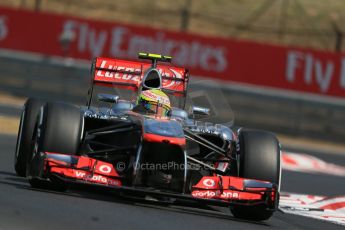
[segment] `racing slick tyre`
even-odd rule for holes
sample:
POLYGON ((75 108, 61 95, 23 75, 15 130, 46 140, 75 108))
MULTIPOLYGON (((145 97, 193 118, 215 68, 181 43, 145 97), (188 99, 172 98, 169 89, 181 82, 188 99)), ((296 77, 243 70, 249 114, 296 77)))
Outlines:
POLYGON ((32 98, 28 98, 24 105, 21 115, 18 133, 16 146, 14 160, 14 167, 17 175, 24 177, 26 176, 26 166, 27 156, 31 149, 31 142, 34 130, 36 120, 40 107, 44 104, 44 100, 40 99, 32 98))
POLYGON ((33 138, 32 152, 27 163, 28 170, 27 175, 29 175, 29 182, 32 187, 39 188, 56 190, 60 191, 64 191, 68 188, 67 184, 55 177, 48 174, 49 183, 45 180, 41 180, 40 172, 43 167, 43 161, 40 157, 40 152, 53 152, 73 155, 77 153, 80 145, 83 122, 82 116, 79 108, 70 104, 58 103, 53 103, 47 102, 41 109, 38 116, 36 124, 36 129, 33 138))
MULTIPOLYGON (((281 165, 280 158, 280 145, 278 140, 272 133, 263 131, 251 130, 241 130, 238 137, 239 140, 240 162, 239 176, 245 178, 269 181, 277 185, 279 189, 280 183, 281 165)), ((231 212, 235 217, 245 219, 257 221, 261 221, 269 219, 273 215, 273 210, 268 210, 265 205, 259 205, 257 206, 235 206, 231 208, 231 212)), ((278 203, 278 200, 274 201, 278 203)))

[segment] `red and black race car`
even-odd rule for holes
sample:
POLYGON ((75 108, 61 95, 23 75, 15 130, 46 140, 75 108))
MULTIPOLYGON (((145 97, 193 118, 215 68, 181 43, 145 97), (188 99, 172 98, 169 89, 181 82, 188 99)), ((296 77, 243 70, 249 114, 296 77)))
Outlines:
POLYGON ((264 220, 269 219, 278 206, 281 169, 280 156, 280 143, 272 133, 263 131, 240 129, 236 131, 222 124, 215 124, 196 119, 212 114, 212 109, 193 105, 189 107, 187 97, 187 89, 189 77, 188 70, 164 62, 171 62, 171 57, 146 53, 139 53, 140 61, 131 61, 98 57, 93 63, 91 70, 92 79, 86 106, 80 107, 66 103, 50 102, 41 99, 29 98, 26 102, 22 112, 15 155, 15 168, 18 175, 27 177, 32 187, 39 188, 46 188, 63 191, 72 183, 101 186, 126 193, 134 193, 143 198, 148 197, 159 200, 184 201, 229 207, 235 217, 254 220, 264 220), (145 114, 135 110, 135 95, 146 89, 159 89, 168 94, 173 102, 173 106, 168 116, 164 118, 145 114), (101 93, 94 98, 95 90, 104 87, 113 92, 126 92, 128 99, 124 100, 125 96, 101 93), (95 107, 94 103, 104 103, 95 107))

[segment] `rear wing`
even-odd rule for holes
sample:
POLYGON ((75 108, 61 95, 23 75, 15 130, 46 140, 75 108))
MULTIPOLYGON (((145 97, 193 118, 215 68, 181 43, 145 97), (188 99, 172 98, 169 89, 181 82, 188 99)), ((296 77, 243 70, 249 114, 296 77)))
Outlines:
MULTIPOLYGON (((116 59, 110 58, 98 57, 94 59, 91 69, 91 76, 92 74, 91 85, 88 93, 89 95, 88 106, 90 105, 92 97, 93 86, 96 85, 115 88, 124 88, 136 91, 140 89, 144 75, 152 67, 151 63, 145 62, 116 59)), ((162 77, 162 90, 173 94, 177 96, 185 96, 186 94, 188 84, 189 74, 188 70, 184 68, 171 66, 172 65, 157 64, 155 67, 162 77)))

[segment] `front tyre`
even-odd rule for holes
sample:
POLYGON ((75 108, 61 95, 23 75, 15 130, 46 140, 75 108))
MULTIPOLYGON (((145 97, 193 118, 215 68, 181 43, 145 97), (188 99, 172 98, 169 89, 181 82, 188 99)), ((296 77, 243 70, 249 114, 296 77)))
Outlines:
POLYGON ((30 98, 25 102, 21 115, 18 133, 15 153, 14 160, 14 167, 17 175, 24 177, 26 176, 26 165, 27 157, 31 150, 31 142, 34 131, 35 123, 41 106, 44 105, 44 101, 42 99, 30 98))
MULTIPOLYGON (((277 185, 279 189, 280 183, 281 170, 280 151, 280 145, 278 140, 272 133, 263 131, 253 130, 241 130, 238 137, 239 138, 240 156, 240 177, 259 180, 268 181, 277 185)), ((273 214, 273 210, 267 210, 266 205, 260 205, 256 206, 235 206, 231 208, 231 211, 234 216, 238 218, 259 221, 268 220, 273 214)))
POLYGON ((28 161, 28 169, 29 181, 32 187, 63 191, 67 189, 67 184, 52 175, 42 175, 43 161, 41 152, 52 152, 73 155, 78 152, 82 134, 83 118, 79 108, 70 104, 58 103, 46 103, 46 105, 42 107, 36 122, 36 130, 34 134, 32 144, 33 142, 31 155, 28 161), (48 186, 46 180, 41 180, 49 178, 50 182, 48 186))

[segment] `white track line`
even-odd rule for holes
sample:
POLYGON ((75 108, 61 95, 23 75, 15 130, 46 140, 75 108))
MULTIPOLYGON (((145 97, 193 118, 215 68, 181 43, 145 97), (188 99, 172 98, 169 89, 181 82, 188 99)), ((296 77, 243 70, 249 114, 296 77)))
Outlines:
POLYGON ((321 174, 325 174, 345 177, 345 167, 330 163, 324 161, 316 157, 310 155, 304 154, 293 153, 287 152, 283 152, 282 157, 282 166, 284 170, 294 171, 299 172, 314 173, 321 174))
MULTIPOLYGON (((330 197, 299 194, 287 193, 282 192, 280 199, 280 210, 286 213, 308 217, 320 220, 326 221, 345 226, 345 196, 330 197)), ((284 170, 308 173, 324 174, 345 177, 345 167, 329 163, 311 155, 287 152, 283 152, 282 157, 282 166, 284 170)))
POLYGON ((303 216, 321 220, 345 226, 345 196, 335 197, 331 197, 317 196, 298 194, 286 193, 282 193, 280 201, 280 209, 285 213, 303 216))

